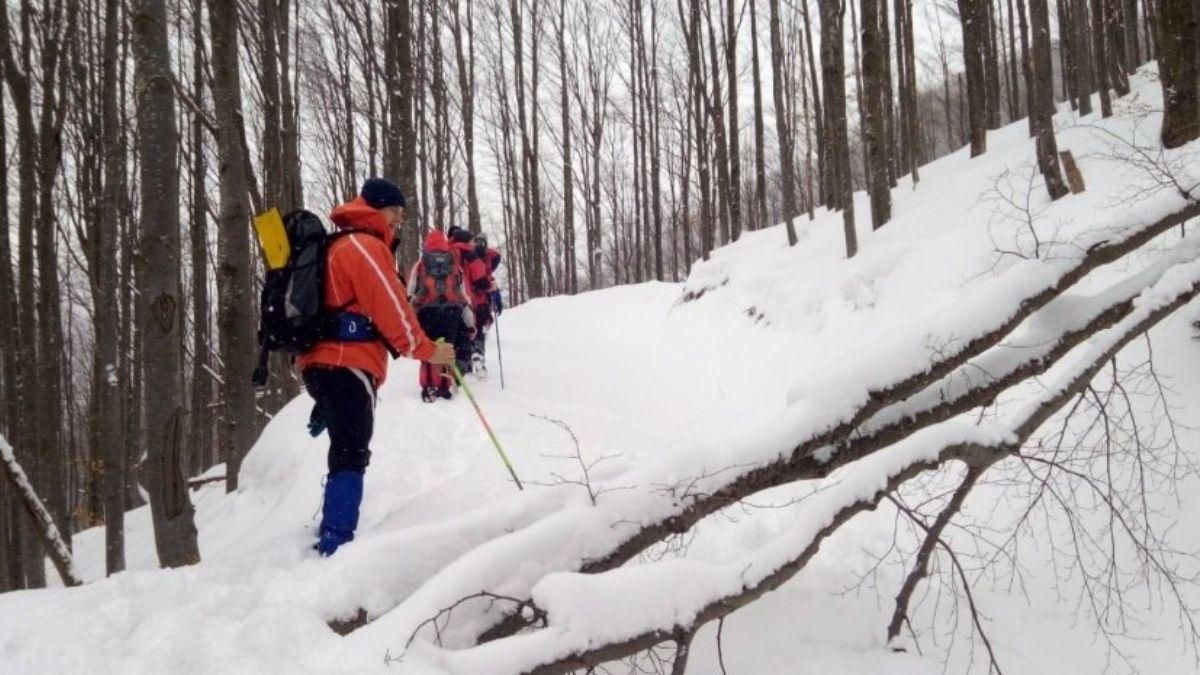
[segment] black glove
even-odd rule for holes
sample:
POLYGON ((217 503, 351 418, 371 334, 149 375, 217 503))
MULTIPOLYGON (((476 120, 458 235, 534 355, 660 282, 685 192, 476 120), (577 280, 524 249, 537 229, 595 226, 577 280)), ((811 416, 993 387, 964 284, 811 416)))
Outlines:
POLYGON ((494 313, 497 315, 501 314, 503 308, 502 295, 500 291, 497 289, 491 291, 489 295, 490 302, 493 308, 494 313))
POLYGON ((314 404, 307 427, 311 436, 315 438, 319 436, 327 427, 327 423, 320 411, 319 406, 314 404))

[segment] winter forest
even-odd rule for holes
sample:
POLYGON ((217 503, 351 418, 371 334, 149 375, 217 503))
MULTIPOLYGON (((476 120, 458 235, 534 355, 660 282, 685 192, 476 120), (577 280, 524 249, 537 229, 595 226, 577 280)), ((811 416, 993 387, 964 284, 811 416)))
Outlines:
POLYGON ((1200 381, 1200 2, 1182 0, 5 0, 0 23, 0 553, 0 673, 149 672, 650 673, 1191 673, 1200 665, 1200 381), (355 373, 367 388, 353 489, 342 486, 335 460, 353 393, 310 378, 308 350, 259 352, 271 263, 257 217, 306 209, 322 218, 322 313, 362 307, 387 375, 356 366, 320 362, 314 368, 355 373), (480 316, 468 278, 463 326, 478 343, 471 374, 453 344, 440 397, 427 395, 435 336, 420 301, 432 241, 465 230, 452 274, 468 275, 471 245, 495 254, 480 316), (356 202, 369 219, 390 216, 373 259, 338 214, 356 202), (343 488, 354 492, 350 533, 325 550, 326 538, 343 488), (367 298, 394 307, 407 338, 398 344, 367 298), (368 193, 373 176, 404 193, 368 193))

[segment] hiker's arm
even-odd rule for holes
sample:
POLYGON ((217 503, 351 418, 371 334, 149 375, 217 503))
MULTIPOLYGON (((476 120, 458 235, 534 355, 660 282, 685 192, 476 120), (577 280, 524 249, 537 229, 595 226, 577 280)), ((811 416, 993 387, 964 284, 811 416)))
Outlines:
POLYGON ((356 300, 366 315, 371 319, 381 336, 400 354, 419 360, 428 360, 435 352, 435 345, 423 332, 396 275, 389 273, 394 265, 394 261, 383 242, 373 237, 365 236, 351 236, 348 248, 359 258, 346 267, 354 271, 350 275, 356 300))

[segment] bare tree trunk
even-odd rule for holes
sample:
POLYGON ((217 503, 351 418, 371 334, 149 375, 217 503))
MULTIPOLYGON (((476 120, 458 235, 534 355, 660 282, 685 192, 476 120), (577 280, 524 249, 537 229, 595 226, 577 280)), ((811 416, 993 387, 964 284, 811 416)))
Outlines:
POLYGON ((420 218, 425 206, 417 197, 417 176, 416 163, 417 131, 414 116, 414 76, 412 51, 413 31, 410 0, 385 0, 387 35, 385 42, 385 80, 389 94, 390 132, 385 143, 383 164, 386 177, 397 182, 406 192, 408 227, 400 228, 399 246, 396 257, 401 269, 406 269, 414 263, 420 246, 420 230, 411 224, 420 218))
POLYGON ((1121 28, 1124 32, 1124 42, 1126 53, 1125 65, 1127 74, 1132 74, 1142 62, 1138 33, 1138 7, 1137 0, 1118 0, 1123 2, 1123 20, 1121 28))
POLYGON ((835 205, 843 210, 843 225, 847 257, 853 257, 857 251, 857 238, 855 228, 850 168, 850 158, 847 127, 844 64, 843 25, 844 5, 838 0, 819 0, 821 15, 821 58, 826 106, 825 121, 827 130, 826 137, 832 145, 832 152, 836 193, 835 205))
POLYGON ((781 177, 782 211, 781 215, 784 220, 789 246, 794 246, 798 240, 793 220, 797 211, 796 206, 793 143, 793 138, 789 123, 791 106, 788 100, 784 97, 783 79, 785 55, 782 36, 782 21, 780 9, 780 0, 769 0, 770 18, 770 38, 774 113, 775 120, 781 177))
POLYGON ((474 151, 475 141, 474 131, 475 109, 475 51, 473 9, 473 0, 466 0, 466 24, 464 29, 459 0, 453 0, 450 4, 451 29, 454 42, 462 115, 463 145, 464 159, 467 177, 467 216, 468 228, 473 232, 478 233, 482 230, 475 165, 474 151))
POLYGON ((1089 21, 1087 0, 1069 0, 1072 8, 1072 20, 1069 25, 1074 29, 1070 48, 1073 54, 1076 66, 1075 75, 1075 91, 1078 101, 1077 105, 1080 115, 1089 115, 1092 111, 1091 94, 1095 89, 1091 49, 1088 37, 1089 29, 1089 21))
POLYGON ((226 489, 230 492, 237 490, 241 461, 255 440, 255 397, 247 376, 252 370, 256 348, 254 339, 252 283, 250 269, 249 215, 247 202, 248 180, 245 172, 242 106, 238 54, 238 9, 235 0, 209 0, 213 69, 212 95, 218 128, 218 157, 220 181, 219 250, 217 274, 218 302, 218 336, 223 366, 221 388, 221 417, 218 428, 221 457, 226 464, 226 489))
POLYGON ((963 35, 963 48, 968 90, 968 109, 970 125, 971 158, 986 153, 987 105, 986 80, 984 60, 987 20, 987 0, 958 0, 958 4, 963 35))
POLYGON ((1007 79, 1009 83, 1010 108, 1011 120, 1019 119, 1023 113, 1020 103, 1020 93, 1022 80, 1020 73, 1020 62, 1017 49, 1017 41, 1016 18, 1013 4, 1013 0, 1007 0, 1008 35, 1007 74, 1007 79))
POLYGON ((817 154, 817 164, 820 176, 820 203, 828 206, 832 204, 833 187, 832 189, 833 173, 831 169, 831 154, 829 150, 830 139, 826 137, 825 113, 821 95, 820 82, 817 71, 818 63, 814 53, 814 44, 808 7, 808 3, 804 2, 800 5, 804 28, 804 38, 811 86, 812 106, 815 122, 817 154))
POLYGON ((888 181, 890 187, 896 187, 898 178, 897 161, 895 106, 895 88, 892 77, 891 68, 891 38, 889 18, 889 5, 887 0, 879 0, 880 28, 879 40, 882 53, 881 60, 883 65, 882 94, 884 121, 884 143, 886 151, 888 181))
POLYGON ((700 33, 701 29, 699 0, 689 0, 688 18, 684 19, 682 0, 677 0, 679 11, 687 45, 689 64, 689 79, 692 98, 693 138, 695 142, 699 182, 700 218, 700 243, 702 259, 707 260, 713 247, 714 237, 714 223, 710 198, 710 170, 704 109, 707 98, 703 78, 703 68, 700 51, 701 47, 700 33))
POLYGON ((179 176, 176 162, 178 143, 164 4, 153 0, 137 0, 131 12, 136 87, 141 189, 141 224, 144 245, 138 257, 142 275, 139 299, 143 311, 142 330, 147 378, 154 383, 154 395, 147 398, 147 480, 158 556, 162 566, 175 567, 197 563, 200 559, 192 507, 183 470, 184 450, 182 439, 182 357, 179 338, 181 289, 179 283, 179 176))
MULTIPOLYGON (((294 89, 300 77, 291 73, 292 49, 290 34, 289 7, 292 0, 276 0, 278 7, 275 23, 278 35, 280 116, 280 136, 282 147, 282 169, 279 202, 281 209, 295 209, 304 203, 302 172, 299 147, 298 118, 294 89)), ((374 130, 374 119, 370 127, 374 130)))
POLYGON ((887 66, 886 55, 882 45, 881 32, 886 33, 886 26, 881 26, 880 0, 861 0, 864 95, 862 105, 863 115, 865 119, 864 136, 868 162, 865 168, 868 178, 872 223, 876 230, 889 220, 891 208, 884 113, 883 86, 884 70, 887 66))
POLYGON ((711 93, 706 102, 706 108, 713 128, 715 152, 713 157, 717 172, 717 185, 718 217, 720 221, 720 239, 722 243, 729 241, 732 231, 731 210, 733 187, 731 182, 728 138, 725 123, 724 108, 721 103, 721 71, 714 28, 710 9, 706 8, 705 16, 709 46, 708 54, 712 79, 711 93))
POLYGON ((560 116, 562 133, 563 195, 563 242, 564 282, 565 292, 573 294, 578 292, 578 287, 575 264, 574 182, 572 172, 570 106, 568 77, 573 78, 573 74, 569 76, 566 48, 567 19, 566 0, 560 0, 558 18, 558 48, 560 79, 560 116))
POLYGON ((1092 40, 1095 63, 1095 85, 1099 92, 1101 105, 1102 117, 1106 118, 1112 116, 1112 106, 1109 88, 1108 72, 1107 37, 1105 9, 1105 0, 1092 0, 1091 14, 1092 26, 1092 40))
POLYGON ((729 167, 729 219, 730 239, 735 241, 739 238, 742 228, 740 136, 737 59, 737 40, 738 24, 735 11, 737 0, 725 0, 725 43, 724 48, 728 87, 729 121, 728 125, 729 167))
POLYGON ((1054 110, 1052 72, 1052 59, 1048 10, 1046 0, 1030 0, 1030 17, 1033 33, 1033 68, 1036 73, 1034 91, 1036 98, 1037 155, 1039 167, 1052 200, 1057 200, 1068 192, 1060 172, 1052 117, 1054 110))
POLYGON ((106 574, 111 575, 124 570, 124 518, 126 458, 122 441, 123 393, 118 385, 119 344, 117 292, 118 262, 113 254, 117 249, 122 191, 126 160, 125 148, 121 142, 117 79, 118 37, 122 24, 118 0, 105 0, 102 95, 103 99, 102 135, 104 150, 104 184, 94 263, 97 267, 94 303, 96 366, 99 370, 94 379, 98 430, 94 437, 99 444, 104 509, 106 574))
MULTIPOLYGON (((190 446, 195 470, 202 471, 220 460, 213 455, 212 422, 208 407, 214 392, 212 373, 217 371, 211 358, 212 346, 210 319, 207 190, 206 180, 207 166, 204 150, 204 127, 198 111, 192 115, 191 130, 192 162, 191 166, 190 233, 192 264, 192 299, 193 337, 192 344, 193 364, 191 425, 192 437, 190 446)), ((193 0, 192 17, 193 65, 192 98, 198 102, 203 101, 204 73, 204 35, 202 17, 203 0, 193 0)))
POLYGON ((762 228, 769 225, 766 196, 765 141, 765 128, 763 112, 762 87, 760 71, 760 62, 757 21, 757 0, 749 0, 750 13, 754 110, 755 168, 755 201, 753 223, 753 228, 762 228))
POLYGON ((906 97, 908 113, 907 115, 908 135, 911 148, 907 168, 911 175, 914 186, 919 180, 919 169, 922 146, 919 130, 919 113, 916 79, 915 55, 916 51, 914 35, 912 8, 912 0, 904 0, 903 6, 904 18, 903 24, 904 38, 904 52, 906 81, 901 84, 906 97))
POLYGON ((1107 42, 1106 51, 1106 75, 1108 84, 1115 92, 1118 97, 1123 97, 1129 93, 1128 73, 1131 72, 1127 60, 1127 52, 1125 44, 1124 19, 1124 0, 1099 0, 1105 4, 1104 13, 1104 30, 1107 42))
MULTIPOLYGON (((1019 17, 1019 23, 1021 47, 1021 69, 1026 91, 1026 112, 1030 136, 1034 136, 1036 132, 1036 117, 1037 96, 1035 89, 1033 70, 1029 48, 1029 29, 1026 16, 1026 0, 1016 0, 1016 5, 1019 17)), ((1050 96, 1053 102, 1053 79, 1047 84, 1051 87, 1050 96)))
POLYGON ((976 0, 983 5, 980 9, 985 25, 982 35, 982 39, 986 77, 987 123, 987 129, 996 129, 1000 127, 1003 96, 1000 85, 1000 69, 997 46, 996 24, 993 0, 976 0))
MULTIPOLYGON (((38 336, 35 308, 34 227, 37 208, 37 138, 34 124, 30 76, 30 59, 31 41, 28 5, 23 4, 20 16, 21 40, 19 45, 14 45, 7 12, 0 12, 0 48, 3 52, 5 77, 13 102, 17 124, 18 175, 20 188, 18 206, 18 242, 17 309, 20 340, 17 344, 15 388, 28 393, 35 400, 40 401, 37 370, 38 336)), ((37 588, 45 586, 42 544, 34 534, 36 523, 22 519, 23 527, 17 527, 21 539, 24 588, 37 588)), ((30 406, 19 407, 16 442, 27 455, 22 461, 28 468, 35 487, 39 486, 41 469, 40 453, 36 451, 38 439, 37 420, 30 406)))
MULTIPOLYGON (((0 337, 7 347, 0 354, 0 378, 3 382, 0 394, 4 402, 0 410, 0 433, 14 437, 20 422, 21 410, 18 405, 18 353, 22 339, 18 329, 19 306, 15 279, 12 273, 13 250, 10 241, 10 222, 8 190, 0 190, 0 337)), ((20 563, 21 557, 20 521, 14 494, 10 500, 8 486, 0 486, 0 592, 18 589, 23 585, 20 563)), ((0 125, 0 164, 3 168, 4 185, 8 185, 7 125, 0 125)), ((0 119, 7 119, 5 97, 0 94, 0 119)), ((0 66, 0 78, 4 71, 0 66)))
POLYGON ((650 191, 651 207, 653 215, 654 278, 660 281, 664 279, 663 224, 662 168, 661 109, 660 83, 658 65, 658 47, 660 39, 657 3, 651 3, 651 49, 649 63, 643 62, 643 68, 650 68, 648 92, 651 98, 649 110, 650 191))
POLYGON ((1160 53, 1160 71, 1164 100, 1164 116, 1161 136, 1164 147, 1175 148, 1200 137, 1200 93, 1197 82, 1200 77, 1200 10, 1194 0, 1160 0, 1158 48, 1160 53))

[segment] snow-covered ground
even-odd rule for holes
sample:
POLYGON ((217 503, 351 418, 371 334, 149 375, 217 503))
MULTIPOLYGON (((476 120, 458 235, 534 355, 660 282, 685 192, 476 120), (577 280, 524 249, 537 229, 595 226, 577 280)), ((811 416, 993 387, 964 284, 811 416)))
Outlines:
MULTIPOLYGON (((328 441, 305 433, 311 401, 302 395, 275 418, 246 460, 237 494, 209 484, 194 493, 203 563, 189 569, 157 571, 147 509, 127 515, 129 572, 103 580, 103 531, 90 529, 73 540, 85 586, 0 595, 0 673, 503 672, 520 641, 459 653, 433 649, 430 630, 406 653, 408 637, 424 620, 471 592, 523 594, 543 576, 608 543, 608 522, 623 514, 636 519, 657 486, 769 458, 805 431, 835 420, 866 387, 968 335, 1005 306, 1055 276, 1057 265, 1106 235, 1177 209, 1183 198, 1169 186, 1148 192, 1149 175, 1118 155, 1132 154, 1125 140, 1150 145, 1157 131, 1158 86, 1150 72, 1109 122, 1060 116, 1059 148, 1075 153, 1089 190, 1050 206, 1036 175, 1024 121, 990 134, 988 154, 971 161, 966 149, 923 168, 917 187, 905 178, 894 192, 894 221, 872 233, 864 194, 858 196, 860 254, 846 262, 838 213, 798 219, 800 244, 789 249, 782 226, 748 234, 695 267, 686 284, 652 283, 534 301, 504 313, 489 346, 490 379, 471 386, 527 488, 516 491, 465 398, 425 405, 418 396, 414 362, 394 362, 380 398, 359 537, 328 560, 311 552, 328 441), (328 620, 352 617, 362 607, 374 621, 345 638, 329 630, 328 620), (556 421, 570 426, 599 497, 592 506, 571 437, 556 421)), ((722 657, 729 673, 924 673, 986 671, 986 659, 961 606, 955 625, 949 586, 934 578, 914 618, 920 652, 892 653, 884 634, 904 568, 892 561, 875 567, 893 542, 897 512, 886 505, 851 522, 823 545, 814 562, 783 588, 728 617, 723 628, 722 657)), ((1030 539, 1021 548, 1019 584, 1007 571, 973 576, 974 597, 1006 673, 1194 672, 1197 666, 1162 586, 1129 584, 1127 636, 1105 640, 1047 544, 1030 539)), ((814 486, 788 486, 699 525, 694 536, 626 573, 631 590, 614 574, 599 580, 580 606, 620 605, 620 614, 556 618, 619 631, 624 616, 669 613, 683 589, 766 551, 806 513, 792 502, 814 486)), ((1196 451, 1200 421, 1200 384, 1191 376, 1200 351, 1188 324, 1200 311, 1193 303, 1152 333, 1156 370, 1169 383, 1182 447, 1196 451)), ((1179 523, 1171 542, 1185 550, 1200 545, 1191 523, 1200 511, 1199 480, 1184 474, 1178 495, 1164 493, 1160 526, 1179 523)), ((1008 522, 1015 508, 997 485, 973 494, 963 518, 1008 522)), ((697 636, 688 673, 719 673, 715 625, 697 636)), ((588 587, 553 574, 534 593, 559 608, 588 587)), ((479 617, 464 609, 463 620, 443 635, 447 647, 462 647, 479 617)), ((1188 148, 1163 157, 1181 178, 1200 171, 1188 148)), ((1098 290, 1145 256, 1085 280, 1082 290, 1098 290)), ((1150 246, 1161 251, 1180 240, 1175 232, 1150 246)), ((924 484, 931 494, 947 486, 943 475, 924 484)), ((1138 342, 1125 356, 1143 361, 1146 345, 1138 342)))

